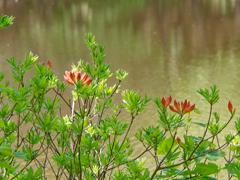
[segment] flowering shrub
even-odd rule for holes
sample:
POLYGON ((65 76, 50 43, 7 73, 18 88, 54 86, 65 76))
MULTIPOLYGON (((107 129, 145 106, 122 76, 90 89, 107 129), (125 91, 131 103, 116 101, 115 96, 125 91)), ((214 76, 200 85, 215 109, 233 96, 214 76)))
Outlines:
POLYGON ((10 82, 3 83, 4 73, 0 74, 0 100, 1 105, 0 114, 0 179, 38 179, 49 178, 46 174, 51 172, 55 179, 133 179, 147 180, 156 179, 216 179, 219 172, 227 169, 230 178, 240 178, 240 169, 239 158, 240 146, 238 145, 240 128, 240 119, 236 118, 235 125, 236 131, 225 135, 225 143, 219 144, 219 135, 232 120, 236 111, 230 101, 228 105, 230 116, 228 121, 220 123, 220 118, 218 112, 212 112, 213 105, 219 101, 219 91, 215 85, 210 90, 201 88, 198 92, 209 104, 210 108, 209 117, 206 123, 193 121, 190 116, 190 112, 200 113, 189 101, 180 102, 174 101, 174 108, 171 104, 173 97, 163 98, 159 97, 153 100, 157 107, 159 118, 155 126, 139 129, 135 136, 143 146, 142 152, 136 158, 129 158, 134 150, 129 139, 128 134, 136 118, 146 107, 151 98, 141 96, 138 91, 129 90, 121 91, 119 86, 128 74, 121 69, 116 72, 117 83, 110 88, 107 84, 107 79, 111 76, 110 67, 104 60, 105 56, 104 47, 96 43, 93 35, 87 33, 85 41, 92 53, 93 65, 80 61, 77 66, 73 65, 72 70, 65 72, 64 78, 65 82, 60 82, 50 67, 55 66, 49 60, 46 67, 43 63, 36 63, 38 58, 31 53, 24 61, 17 64, 14 58, 7 60, 11 65, 14 81, 10 87, 10 82), (155 162, 153 172, 144 165, 146 161, 143 156, 149 152, 155 162), (204 133, 199 137, 188 134, 192 124, 198 125, 204 133), (125 121, 119 119, 119 115, 125 111, 131 114, 130 119, 125 121), (113 103, 114 96, 120 92, 123 100, 118 104, 113 103), (73 88, 71 98, 65 99, 64 92, 68 88, 73 88), (63 102, 69 109, 69 113, 64 116, 61 109, 63 102), (25 76, 30 69, 35 69, 35 75, 29 79, 25 76), (220 158, 226 159, 226 164, 221 166, 214 162, 220 158), (185 130, 184 137, 177 137, 177 132, 181 128, 185 130), (55 92, 55 96, 48 95, 50 91, 55 92), (226 156, 226 151, 232 152, 226 156), (68 84, 74 86, 68 87, 68 84))

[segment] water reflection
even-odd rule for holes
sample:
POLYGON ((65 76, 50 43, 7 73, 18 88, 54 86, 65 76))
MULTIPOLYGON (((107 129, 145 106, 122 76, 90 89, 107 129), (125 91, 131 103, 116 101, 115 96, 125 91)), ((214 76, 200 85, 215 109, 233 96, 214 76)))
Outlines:
MULTIPOLYGON (((0 0, 0 13, 17 17, 13 25, 0 31, 1 46, 0 53, 1 64, 0 70, 10 76, 8 66, 4 59, 8 59, 14 55, 16 59, 22 60, 25 53, 32 51, 40 56, 40 61, 53 60, 53 70, 58 73, 61 80, 65 70, 69 70, 72 63, 76 63, 81 58, 87 61, 91 61, 88 50, 83 40, 85 32, 91 32, 96 35, 96 40, 100 43, 106 45, 107 56, 106 61, 112 63, 112 71, 123 68, 129 72, 129 76, 123 84, 122 89, 139 89, 142 94, 146 93, 152 97, 171 95, 178 100, 182 100, 186 98, 197 105, 203 113, 197 118, 206 121, 208 106, 195 91, 201 87, 209 87, 215 83, 220 89, 220 102, 213 111, 219 110, 222 120, 227 121, 227 103, 230 99, 235 107, 240 107, 238 99, 239 94, 240 54, 239 46, 240 40, 240 1, 234 0, 191 0, 187 1, 163 0, 142 0, 128 1, 106 0, 101 2, 94 0, 74 0, 70 1, 58 0, 19 0, 16 4, 15 0, 0 0)), ((147 122, 155 125, 158 118, 155 105, 151 102, 149 106, 134 124, 135 131, 147 122)), ((109 83, 114 83, 113 77, 109 83)), ((192 133, 198 133, 194 129, 192 133)))

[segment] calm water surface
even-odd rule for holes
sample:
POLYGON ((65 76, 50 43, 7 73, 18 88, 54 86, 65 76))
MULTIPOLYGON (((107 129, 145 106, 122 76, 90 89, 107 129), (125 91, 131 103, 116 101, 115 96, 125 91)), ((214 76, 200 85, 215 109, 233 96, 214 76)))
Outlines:
MULTIPOLYGON (((53 62, 52 70, 59 74, 59 77, 62 81, 65 70, 70 70, 72 63, 76 64, 81 59, 91 62, 90 53, 84 42, 85 33, 92 32, 96 37, 98 43, 106 45, 106 61, 111 64, 111 70, 124 69, 129 72, 129 76, 122 84, 122 89, 129 89, 140 90, 141 94, 146 94, 151 97, 166 97, 170 95, 180 101, 186 98, 196 105, 203 114, 194 116, 197 121, 206 122, 209 107, 196 92, 199 88, 208 88, 215 84, 220 90, 220 101, 213 109, 221 114, 221 121, 227 121, 230 115, 227 109, 227 104, 230 99, 234 107, 239 108, 240 104, 239 90, 240 86, 240 1, 234 0, 187 0, 183 1, 177 0, 137 0, 133 1, 113 0, 98 1, 94 0, 34 0, 19 0, 16 4, 15 0, 0 0, 0 13, 15 16, 14 24, 7 28, 0 30, 0 40, 1 44, 0 53, 0 71, 5 73, 8 79, 11 75, 9 64, 4 60, 15 56, 17 61, 23 60, 25 55, 31 51, 39 56, 40 62, 49 60, 53 62)), ((141 151, 142 147, 133 136, 141 126, 157 125, 158 116, 155 105, 152 101, 143 113, 135 120, 131 134, 133 144, 137 150, 136 154, 141 151)), ((202 130, 193 126, 191 134, 202 134, 202 130)), ((224 133, 235 131, 233 122, 224 133)), ((117 81, 112 77, 108 84, 112 84, 117 81)), ((129 115, 122 115, 123 119, 128 119, 129 115)), ((240 115, 238 109, 236 116, 240 115)), ((153 163, 149 159, 149 164, 153 163)))

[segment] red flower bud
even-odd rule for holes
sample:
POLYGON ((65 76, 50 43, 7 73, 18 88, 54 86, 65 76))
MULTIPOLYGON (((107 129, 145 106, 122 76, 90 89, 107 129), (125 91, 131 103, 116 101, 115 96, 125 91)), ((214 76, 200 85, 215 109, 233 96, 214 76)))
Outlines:
POLYGON ((52 65, 52 62, 48 60, 47 64, 48 66, 48 70, 51 69, 52 65))
POLYGON ((232 111, 233 107, 231 102, 229 100, 228 107, 228 108, 231 114, 232 114, 232 111))
MULTIPOLYGON (((52 62, 48 60, 47 64, 48 68, 48 70, 51 69, 52 65, 52 62)), ((45 68, 45 63, 43 62, 42 63, 42 64, 45 68)))
POLYGON ((177 142, 181 148, 183 148, 180 144, 181 140, 178 136, 177 138, 177 142))
POLYGON ((180 144, 181 140, 178 136, 177 139, 178 144, 180 144))
POLYGON ((165 100, 164 96, 161 101, 164 108, 168 107, 172 100, 171 94, 166 100, 165 100))

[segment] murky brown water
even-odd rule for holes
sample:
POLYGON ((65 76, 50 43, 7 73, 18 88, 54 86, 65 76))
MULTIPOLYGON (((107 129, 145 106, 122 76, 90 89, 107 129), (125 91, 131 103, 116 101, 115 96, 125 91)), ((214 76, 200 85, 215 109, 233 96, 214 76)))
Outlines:
MULTIPOLYGON (((58 73, 61 80, 65 70, 70 70, 72 62, 76 64, 80 59, 91 61, 88 50, 83 40, 86 32, 92 32, 96 37, 97 42, 106 45, 107 56, 106 61, 111 63, 112 72, 118 69, 126 69, 130 74, 122 85, 122 89, 134 89, 153 98, 172 95, 174 99, 180 100, 189 99, 202 111, 202 115, 195 116, 198 121, 207 122, 208 106, 196 92, 200 88, 208 88, 215 84, 220 88, 220 100, 213 110, 220 113, 222 121, 227 121, 229 114, 227 110, 227 104, 230 99, 236 108, 240 107, 239 96, 240 82, 240 1, 234 0, 187 0, 183 1, 167 0, 141 0, 129 1, 107 0, 103 1, 87 0, 75 0, 69 1, 59 0, 21 0, 17 3, 13 0, 0 0, 0 12, 9 15, 16 17, 13 25, 0 31, 0 58, 1 62, 0 71, 6 73, 7 77, 11 75, 6 60, 14 55, 17 60, 23 60, 25 54, 31 51, 40 56, 40 61, 53 61, 53 70, 58 73)), ((158 116, 155 105, 151 102, 147 108, 134 123, 132 135, 142 126, 157 124, 158 116)), ((133 143, 138 150, 141 146, 133 137, 133 143)), ((225 133, 234 130, 233 122, 225 133)), ((198 131, 193 125, 192 133, 196 135, 198 131)), ((113 77, 109 83, 115 82, 113 77)), ((235 116, 240 116, 238 110, 235 116)))

